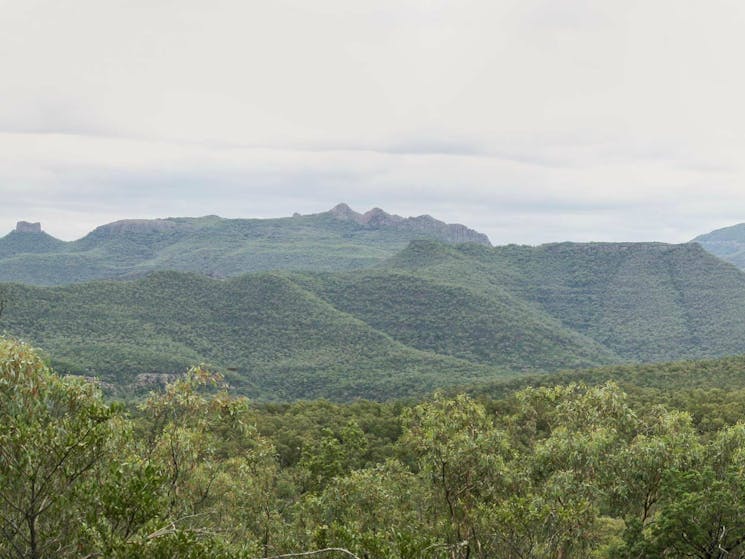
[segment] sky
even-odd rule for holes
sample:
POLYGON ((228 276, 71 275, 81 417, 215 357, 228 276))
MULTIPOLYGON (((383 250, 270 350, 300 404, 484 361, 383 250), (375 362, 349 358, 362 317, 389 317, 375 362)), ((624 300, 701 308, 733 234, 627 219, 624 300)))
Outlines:
POLYGON ((405 216, 427 214, 446 221, 463 223, 487 234, 494 244, 565 241, 687 241, 699 234, 745 220, 745 74, 741 60, 745 47, 745 3, 738 0, 270 0, 0 0, 0 236, 13 228, 17 220, 41 221, 46 232, 68 241, 80 237, 98 225, 119 219, 218 214, 225 217, 274 217, 324 211, 342 201, 362 212, 374 206, 405 216))

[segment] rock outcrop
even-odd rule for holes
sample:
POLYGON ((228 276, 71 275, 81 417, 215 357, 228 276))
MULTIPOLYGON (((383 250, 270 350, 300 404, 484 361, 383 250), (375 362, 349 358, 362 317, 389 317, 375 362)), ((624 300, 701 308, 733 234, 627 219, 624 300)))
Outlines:
POLYGON ((487 236, 460 224, 448 224, 426 215, 405 218, 394 214, 390 214, 379 208, 374 208, 362 214, 354 211, 346 203, 341 203, 327 212, 340 221, 351 221, 369 229, 382 229, 387 228, 411 231, 418 231, 428 237, 434 235, 447 242, 456 243, 470 242, 490 246, 492 246, 487 236))
POLYGON ((16 225, 15 231, 19 233, 42 233, 41 223, 37 222, 33 223, 24 221, 19 221, 16 225))

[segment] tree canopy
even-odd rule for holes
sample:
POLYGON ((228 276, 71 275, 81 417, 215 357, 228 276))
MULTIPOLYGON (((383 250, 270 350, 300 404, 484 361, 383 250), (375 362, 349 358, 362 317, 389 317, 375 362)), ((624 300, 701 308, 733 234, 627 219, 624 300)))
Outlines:
MULTIPOLYGON (((683 390, 656 402, 648 393, 625 392, 614 383, 527 387, 497 399, 441 394, 411 402, 337 404, 323 401, 257 405, 228 393, 220 377, 198 367, 134 405, 107 402, 93 381, 55 374, 32 348, 15 340, 0 340, 0 556, 33 559, 86 557, 203 558, 246 558, 295 556, 420 559, 684 558, 719 559, 745 556, 745 429, 741 413, 720 413, 683 390)), ((745 393, 731 393, 732 410, 744 409, 745 393)))

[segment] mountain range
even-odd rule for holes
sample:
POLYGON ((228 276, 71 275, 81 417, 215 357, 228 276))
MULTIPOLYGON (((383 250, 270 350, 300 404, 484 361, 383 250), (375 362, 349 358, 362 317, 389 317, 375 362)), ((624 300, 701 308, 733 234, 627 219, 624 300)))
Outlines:
MULTIPOLYGON (((201 361, 222 372, 239 391, 260 399, 332 398, 342 400, 363 397, 376 399, 420 394, 440 386, 463 385, 539 372, 613 364, 704 358, 745 353, 745 274, 694 244, 673 245, 657 243, 562 243, 545 245, 491 247, 482 236, 479 243, 448 244, 432 240, 411 240, 401 250, 383 249, 358 269, 256 272, 223 279, 176 271, 160 271, 127 281, 96 281, 51 287, 10 284, 3 286, 9 302, 0 321, 1 328, 45 348, 58 370, 103 378, 114 390, 136 391, 164 375, 177 373, 201 361)), ((367 239, 374 230, 357 215, 337 207, 343 218, 331 212, 307 218, 360 232, 357 239, 367 239)), ((413 223, 395 220, 397 241, 410 234, 413 223)))
POLYGON ((42 285, 60 285, 98 279, 123 279, 140 277, 155 270, 171 270, 195 272, 214 277, 228 277, 250 272, 273 270, 300 270, 333 271, 367 268, 379 263, 405 247, 409 241, 423 238, 452 243, 470 242, 490 246, 489 238, 460 224, 446 224, 427 215, 407 218, 389 214, 377 207, 361 215, 342 203, 326 212, 273 219, 226 219, 215 216, 196 218, 173 218, 146 220, 124 220, 100 226, 79 240, 66 243, 45 233, 38 223, 19 222, 15 230, 0 239, 0 281, 42 285))

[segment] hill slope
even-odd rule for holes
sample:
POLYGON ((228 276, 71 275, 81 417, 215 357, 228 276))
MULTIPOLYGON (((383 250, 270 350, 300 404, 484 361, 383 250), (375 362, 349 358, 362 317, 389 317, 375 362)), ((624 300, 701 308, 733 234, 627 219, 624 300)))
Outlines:
POLYGON ((711 357, 745 352, 745 275, 735 267, 712 256, 696 244, 670 245, 658 243, 560 243, 535 247, 511 246, 490 248, 471 245, 452 247, 426 242, 415 242, 388 262, 392 269, 416 270, 418 274, 457 284, 467 283, 470 288, 488 296, 505 291, 557 320, 565 327, 590 338, 626 360, 653 361, 711 357))
POLYGON ((44 348, 60 370, 99 376, 121 387, 145 382, 148 374, 176 373, 195 363, 205 362, 228 373, 232 383, 244 393, 267 399, 326 397, 345 399, 361 396, 375 399, 424 393, 438 386, 460 385, 517 374, 629 362, 653 362, 702 358, 745 353, 745 274, 712 256, 696 245, 569 243, 529 247, 511 246, 493 248, 474 244, 452 245, 418 240, 375 269, 331 273, 315 272, 258 273, 222 280, 181 272, 158 272, 137 280, 124 282, 102 281, 52 288, 6 285, 10 302, 0 324, 3 329, 44 348))
POLYGON ((471 242, 489 245, 488 237, 461 225, 449 225, 427 216, 404 218, 388 214, 377 208, 360 215, 341 203, 326 213, 275 219, 224 219, 214 216, 199 218, 174 218, 150 220, 124 220, 99 227, 81 239, 67 243, 40 232, 30 232, 24 224, 19 224, 19 229, 0 239, 0 280, 39 285, 60 285, 98 279, 117 279, 137 277, 156 270, 188 271, 219 277, 234 276, 249 272, 276 270, 345 270, 371 267, 405 247, 412 239, 430 239, 446 242, 471 242))
POLYGON ((304 286, 332 305, 405 344, 418 349, 465 359, 472 362, 498 366, 515 372, 591 366, 596 364, 617 362, 622 358, 598 343, 563 326, 560 321, 505 290, 497 289, 487 292, 472 289, 467 282, 447 283, 440 278, 388 269, 344 274, 323 275, 312 281, 306 280, 304 286))
POLYGON ((742 269, 745 269, 745 223, 743 223, 713 231, 709 233, 698 236, 692 242, 698 243, 709 252, 733 264, 742 269))
POLYGON ((105 382, 121 387, 147 382, 149 374, 178 373, 202 361, 227 373, 238 390, 255 397, 278 399, 321 397, 348 399, 363 396, 377 399, 419 393, 439 386, 504 375, 502 370, 408 347, 319 299, 282 275, 263 273, 223 281, 177 272, 161 272, 130 282, 96 282, 56 288, 27 287, 15 284, 7 288, 11 302, 1 324, 9 333, 27 339, 44 348, 61 371, 102 377, 105 382))

